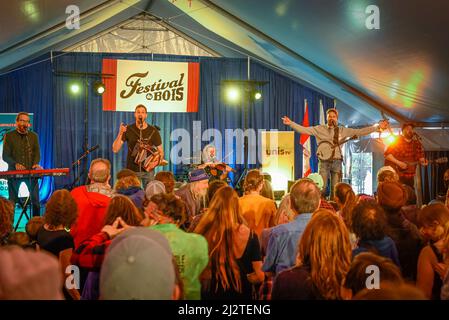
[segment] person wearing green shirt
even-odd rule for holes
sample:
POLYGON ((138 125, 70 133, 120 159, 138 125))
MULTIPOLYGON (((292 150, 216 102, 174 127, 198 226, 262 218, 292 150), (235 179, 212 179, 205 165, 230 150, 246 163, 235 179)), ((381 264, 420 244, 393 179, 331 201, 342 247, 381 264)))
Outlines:
POLYGON ((199 277, 207 265, 209 260, 208 251, 208 244, 206 240, 202 235, 188 233, 178 228, 186 221, 186 210, 184 202, 172 194, 165 194, 161 193, 153 196, 150 200, 151 201, 145 212, 150 219, 151 229, 158 231, 165 235, 169 242, 183 283, 184 295, 184 299, 189 300, 201 300, 201 285, 199 277))

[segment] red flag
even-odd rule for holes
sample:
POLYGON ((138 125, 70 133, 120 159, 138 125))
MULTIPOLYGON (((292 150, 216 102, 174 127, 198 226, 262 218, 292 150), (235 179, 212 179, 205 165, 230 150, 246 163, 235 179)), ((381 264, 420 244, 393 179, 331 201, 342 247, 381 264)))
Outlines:
MULTIPOLYGON (((300 144, 302 145, 303 157, 303 177, 307 177, 311 172, 310 159, 311 161, 311 154, 310 149, 311 151, 310 142, 310 136, 306 134, 301 134, 300 139, 300 144)), ((305 100, 305 106, 304 117, 303 121, 302 126, 306 127, 310 127, 309 122, 308 107, 307 100, 305 100)))

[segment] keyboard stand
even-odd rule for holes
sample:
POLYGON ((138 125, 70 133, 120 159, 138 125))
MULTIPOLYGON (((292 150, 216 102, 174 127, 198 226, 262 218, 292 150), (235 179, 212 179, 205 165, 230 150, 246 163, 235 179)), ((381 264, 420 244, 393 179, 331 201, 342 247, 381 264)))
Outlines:
POLYGON ((29 217, 27 210, 30 205, 31 196, 29 195, 26 199, 24 203, 22 204, 20 201, 18 202, 21 207, 22 211, 21 212, 18 220, 14 228, 15 233, 16 232, 19 226, 23 216, 25 215, 25 216, 29 222, 31 216, 31 212, 29 217))

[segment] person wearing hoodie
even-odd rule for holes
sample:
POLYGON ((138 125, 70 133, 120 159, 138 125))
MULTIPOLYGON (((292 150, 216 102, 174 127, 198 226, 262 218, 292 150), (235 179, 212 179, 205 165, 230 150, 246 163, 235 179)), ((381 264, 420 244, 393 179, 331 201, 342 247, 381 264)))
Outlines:
POLYGON ((113 194, 113 191, 109 183, 110 179, 110 162, 106 159, 99 158, 92 161, 90 167, 88 175, 90 181, 90 185, 81 186, 72 190, 71 193, 78 206, 78 218, 73 225, 70 232, 74 240, 75 248, 78 248, 81 242, 100 232, 103 227, 107 207, 113 194))
POLYGON ((137 208, 143 212, 143 205, 145 198, 145 193, 141 187, 141 183, 134 171, 127 169, 122 169, 117 175, 117 180, 114 186, 114 190, 116 194, 119 194, 127 196, 134 203, 137 208))

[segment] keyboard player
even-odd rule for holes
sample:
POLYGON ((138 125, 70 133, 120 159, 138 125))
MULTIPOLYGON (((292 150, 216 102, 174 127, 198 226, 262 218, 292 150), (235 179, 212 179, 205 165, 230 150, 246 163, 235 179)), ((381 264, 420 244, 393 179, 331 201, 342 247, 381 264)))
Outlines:
MULTIPOLYGON (((25 112, 19 112, 16 118, 16 130, 6 133, 4 137, 3 152, 3 159, 8 165, 8 170, 20 170, 43 169, 39 166, 40 156, 40 148, 37 134, 29 130, 30 122, 29 114, 25 112)), ((40 216, 40 202, 39 195, 38 178, 31 177, 27 178, 20 178, 10 177, 8 180, 9 199, 15 203, 19 202, 18 192, 21 183, 24 182, 30 192, 32 207, 32 216, 40 216)))

